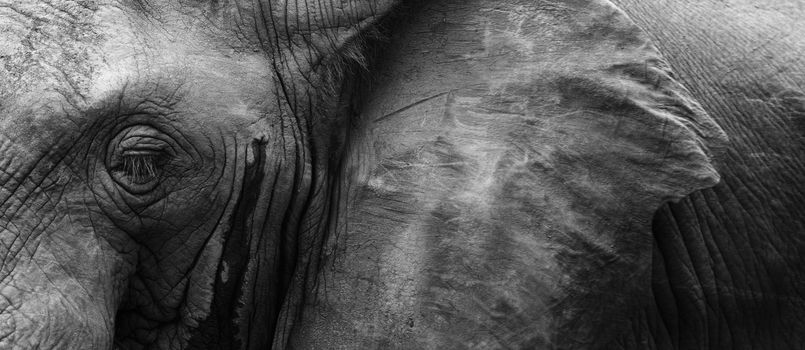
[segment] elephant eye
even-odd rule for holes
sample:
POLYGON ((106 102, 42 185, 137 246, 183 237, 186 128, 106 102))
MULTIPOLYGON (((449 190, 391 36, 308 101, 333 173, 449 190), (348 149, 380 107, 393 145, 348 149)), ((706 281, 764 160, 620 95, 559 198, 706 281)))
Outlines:
POLYGON ((146 184, 152 181, 158 180, 161 170, 161 165, 162 158, 160 153, 151 151, 131 151, 129 152, 124 152, 122 156, 122 165, 123 171, 132 183, 139 184, 146 184))
POLYGON ((132 150, 126 150, 122 152, 113 163, 110 172, 114 180, 132 194, 143 194, 152 190, 159 184, 163 171, 164 165, 168 160, 168 156, 164 151, 149 149, 136 149, 132 150))
POLYGON ((165 169, 173 157, 172 144, 170 137, 151 126, 136 126, 127 129, 118 134, 110 144, 107 161, 109 174, 116 183, 132 194, 144 194, 156 188, 161 181, 165 169))

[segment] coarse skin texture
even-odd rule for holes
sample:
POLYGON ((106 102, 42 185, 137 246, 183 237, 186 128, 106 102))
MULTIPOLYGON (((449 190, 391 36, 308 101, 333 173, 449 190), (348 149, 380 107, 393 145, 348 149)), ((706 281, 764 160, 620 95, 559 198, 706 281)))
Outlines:
POLYGON ((694 349, 799 349, 805 342, 805 238, 805 72, 805 3, 796 0, 664 1, 615 0, 617 4, 648 33, 682 81, 731 138, 718 166, 722 181, 713 188, 697 192, 679 202, 664 206, 655 217, 653 231, 655 243, 651 306, 632 321, 634 332, 623 336, 619 348, 694 349))
POLYGON ((337 234, 329 237, 316 303, 311 303, 291 336, 292 348, 473 349, 606 348, 629 330, 629 316, 650 302, 651 254, 651 218, 662 202, 717 183, 718 177, 710 162, 710 151, 725 142, 722 132, 671 74, 667 66, 639 28, 607 1, 457 1, 415 2, 393 27, 388 47, 377 63, 376 82, 365 97, 356 134, 351 137, 346 169, 350 186, 337 234))
POLYGON ((277 0, 0 0, 0 258, 0 348, 25 349, 296 349, 649 348, 789 347, 798 345, 799 282, 785 275, 799 266, 797 236, 803 225, 795 210, 802 205, 801 157, 802 101, 798 42, 768 23, 796 23, 784 14, 802 10, 784 3, 693 6, 682 1, 651 5, 629 0, 617 2, 637 23, 608 0, 281 1, 277 0), (753 10, 783 16, 752 23, 753 10), (719 170, 730 180, 710 190, 720 179, 719 170))
POLYGON ((335 94, 338 74, 331 57, 368 24, 383 3, 346 1, 332 8, 302 8, 263 1, 103 0, 0 1, 0 150, 2 157, 0 183, 0 349, 93 349, 268 348, 285 295, 300 295, 302 290, 288 291, 294 283, 301 285, 323 223, 328 220, 330 152, 339 153, 339 94, 335 94))

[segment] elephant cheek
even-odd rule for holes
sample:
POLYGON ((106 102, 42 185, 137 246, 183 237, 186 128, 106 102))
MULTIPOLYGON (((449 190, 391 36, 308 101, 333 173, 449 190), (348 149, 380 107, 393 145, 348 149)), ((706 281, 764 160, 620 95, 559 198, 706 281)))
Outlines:
MULTIPOLYGON (((112 349, 114 333, 114 321, 117 305, 117 299, 111 271, 102 268, 115 265, 104 261, 100 249, 85 241, 74 247, 55 240, 59 236, 42 234, 36 244, 24 246, 20 249, 4 244, 1 252, 4 259, 0 284, 0 349, 112 349)), ((5 242, 9 232, 4 232, 1 240, 5 242)))

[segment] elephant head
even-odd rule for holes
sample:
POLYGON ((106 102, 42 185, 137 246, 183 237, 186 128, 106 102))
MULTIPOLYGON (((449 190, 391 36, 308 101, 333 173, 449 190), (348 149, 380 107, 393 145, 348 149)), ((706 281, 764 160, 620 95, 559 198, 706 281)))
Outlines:
POLYGON ((602 0, 393 2, 366 0, 316 1, 61 0, 31 1, 1 0, 0 87, 2 169, 0 181, 0 348, 274 348, 429 347, 435 348, 569 346, 606 342, 622 327, 621 316, 638 305, 649 282, 651 216, 662 203, 718 182, 710 157, 724 135, 675 78, 643 33, 609 2, 602 0))

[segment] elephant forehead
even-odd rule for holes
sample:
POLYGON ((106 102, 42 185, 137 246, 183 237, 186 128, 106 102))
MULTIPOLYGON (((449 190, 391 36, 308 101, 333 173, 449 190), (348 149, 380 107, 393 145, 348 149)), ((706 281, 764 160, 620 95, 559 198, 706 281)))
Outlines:
POLYGON ((92 73, 93 61, 97 56, 90 50, 101 42, 102 36, 93 27, 92 22, 95 10, 89 8, 59 7, 45 5, 41 2, 33 2, 3 1, 0 5, 0 17, 3 27, 3 34, 0 38, 0 55, 3 65, 0 71, 4 81, 0 89, 0 95, 5 101, 13 94, 20 94, 33 90, 41 90, 41 86, 52 86, 54 90, 61 84, 55 77, 59 76, 64 80, 68 79, 77 88, 87 83, 78 79, 87 79, 92 73))
POLYGON ((247 54, 235 49, 238 43, 228 41, 229 35, 202 31, 195 23, 152 21, 128 7, 115 6, 111 3, 56 1, 55 5, 42 2, 23 3, 15 2, 0 4, 0 18, 4 26, 4 35, 0 36, 0 75, 4 83, 0 86, 0 110, 3 116, 0 127, 18 129, 21 124, 39 124, 57 119, 68 119, 72 125, 86 115, 88 110, 102 108, 109 100, 158 101, 186 111, 186 115, 202 117, 212 115, 253 119, 272 112, 266 110, 271 92, 270 63, 262 54, 252 51, 247 54))

